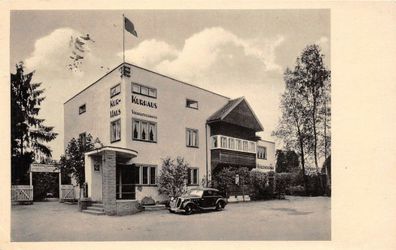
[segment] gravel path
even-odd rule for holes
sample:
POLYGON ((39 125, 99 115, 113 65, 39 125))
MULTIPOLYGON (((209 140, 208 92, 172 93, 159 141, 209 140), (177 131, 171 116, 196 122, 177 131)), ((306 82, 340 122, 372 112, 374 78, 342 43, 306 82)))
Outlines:
POLYGON ((324 197, 287 197, 287 200, 277 200, 229 204, 224 211, 199 213, 188 216, 175 214, 170 214, 167 210, 144 212, 128 216, 97 216, 78 212, 77 205, 68 205, 56 202, 37 202, 32 205, 23 205, 13 206, 11 212, 11 241, 104 241, 165 240, 169 241, 178 240, 331 240, 330 198, 324 197))

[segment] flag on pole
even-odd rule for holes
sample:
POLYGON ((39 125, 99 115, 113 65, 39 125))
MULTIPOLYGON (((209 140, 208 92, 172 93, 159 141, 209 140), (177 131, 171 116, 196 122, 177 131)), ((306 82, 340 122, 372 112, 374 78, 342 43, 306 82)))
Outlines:
POLYGON ((138 37, 137 33, 134 27, 134 25, 129 19, 124 16, 124 24, 125 30, 126 30, 136 37, 138 37))

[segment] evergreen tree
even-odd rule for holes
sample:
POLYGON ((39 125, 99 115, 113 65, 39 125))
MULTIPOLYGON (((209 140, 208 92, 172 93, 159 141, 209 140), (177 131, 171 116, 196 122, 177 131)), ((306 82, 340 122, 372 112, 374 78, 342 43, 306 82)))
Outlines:
POLYGON ((65 154, 61 156, 60 162, 60 166, 62 173, 73 176, 81 188, 85 180, 85 160, 84 153, 95 149, 95 142, 102 146, 102 145, 97 137, 94 141, 90 133, 84 138, 80 138, 78 139, 72 138, 69 142, 65 150, 65 154))
POLYGON ((27 171, 36 154, 41 154, 47 157, 51 157, 51 148, 45 144, 55 139, 58 133, 53 132, 53 127, 45 126, 44 119, 38 118, 41 103, 44 101, 45 97, 43 97, 44 89, 40 89, 41 83, 32 83, 34 71, 24 75, 24 70, 23 63, 19 63, 16 67, 16 73, 11 75, 11 161, 12 183, 20 182, 26 180, 27 171))

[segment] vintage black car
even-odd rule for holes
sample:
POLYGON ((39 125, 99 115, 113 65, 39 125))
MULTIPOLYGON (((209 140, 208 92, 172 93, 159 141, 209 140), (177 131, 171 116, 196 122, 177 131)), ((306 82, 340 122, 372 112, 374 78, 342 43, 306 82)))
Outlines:
POLYGON ((214 210, 212 209, 219 210, 223 210, 227 203, 227 200, 219 194, 219 190, 211 188, 195 188, 188 191, 181 196, 171 200, 170 205, 169 211, 172 213, 178 212, 182 212, 187 215, 191 214, 193 211, 214 210))

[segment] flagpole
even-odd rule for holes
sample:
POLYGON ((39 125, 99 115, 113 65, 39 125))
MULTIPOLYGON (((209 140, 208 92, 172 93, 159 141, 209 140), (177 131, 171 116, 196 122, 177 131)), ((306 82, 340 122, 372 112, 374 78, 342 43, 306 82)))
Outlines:
POLYGON ((125 63, 125 18, 123 13, 122 17, 123 27, 123 63, 125 63))

